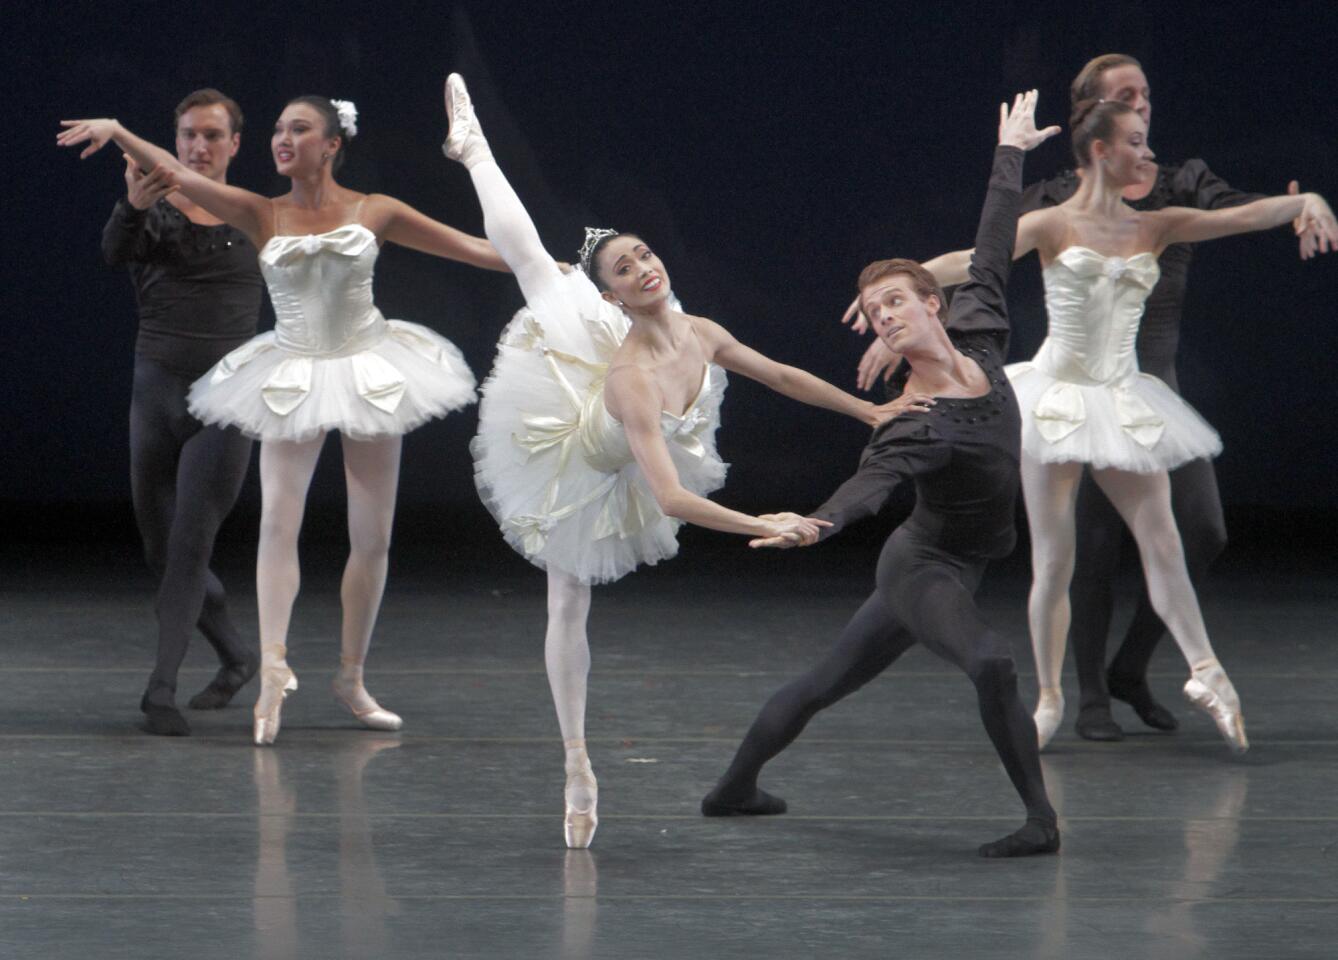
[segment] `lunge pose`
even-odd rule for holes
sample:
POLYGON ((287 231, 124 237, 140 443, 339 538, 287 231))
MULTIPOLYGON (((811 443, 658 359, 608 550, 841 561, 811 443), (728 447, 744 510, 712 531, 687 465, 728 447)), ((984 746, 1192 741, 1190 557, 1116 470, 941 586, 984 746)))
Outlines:
POLYGON ((168 177, 187 198, 245 234, 260 251, 260 263, 276 313, 276 327, 226 355, 190 389, 190 412, 204 423, 230 425, 261 441, 262 518, 256 566, 262 661, 262 689, 254 711, 254 742, 272 744, 279 730, 282 701, 298 684, 286 660, 286 636, 299 581, 297 544, 308 486, 327 431, 341 432, 347 490, 350 554, 342 582, 341 666, 334 682, 334 694, 366 727, 399 730, 402 718, 378 705, 363 685, 363 668, 385 583, 403 433, 474 400, 474 379, 455 346, 424 326, 384 318, 372 301, 372 274, 383 240, 490 269, 507 269, 489 243, 432 220, 391 196, 358 194, 339 185, 334 176, 357 129, 353 104, 306 95, 288 103, 275 125, 271 146, 278 172, 292 180, 292 191, 274 200, 210 180, 108 119, 65 121, 57 143, 67 147, 86 142, 85 158, 113 139, 151 178, 168 177))
MULTIPOLYGON (((1009 333, 1005 295, 1017 227, 1023 153, 1057 133, 1059 128, 1035 129, 1035 91, 1002 106, 999 139, 967 279, 944 316, 944 297, 932 274, 914 260, 896 259, 871 263, 859 276, 860 303, 876 334, 905 361, 896 374, 903 414, 877 431, 862 456, 859 468, 813 516, 831 523, 819 533, 823 539, 859 519, 875 515, 902 481, 914 479, 917 499, 912 515, 890 535, 878 561, 874 591, 850 621, 835 646, 814 668, 773 695, 751 726, 721 782, 701 802, 705 816, 780 814, 787 804, 756 786, 761 767, 788 746, 816 713, 864 686, 917 641, 966 672, 976 689, 982 722, 1026 810, 1026 823, 1016 832, 978 848, 982 857, 1006 857, 1055 852, 1060 843, 1055 814, 1045 791, 1034 726, 1021 702, 1009 642, 987 624, 973 600, 988 561, 1009 554, 1016 540, 1013 519, 1018 480, 1019 412, 1003 368, 1009 333)), ((782 547, 791 545, 775 537, 757 545, 782 547)))
MULTIPOLYGON (((257 644, 242 637, 229 615, 223 584, 209 566, 215 535, 238 495, 250 459, 251 441, 237 430, 204 425, 187 411, 188 386, 223 356, 255 335, 263 288, 254 247, 245 235, 179 194, 165 169, 148 176, 127 156, 127 196, 117 202, 103 232, 102 251, 108 264, 129 266, 139 311, 130 415, 130 453, 132 501, 148 564, 159 581, 156 603, 158 626, 157 661, 141 701, 149 733, 186 736, 191 729, 174 702, 178 673, 196 626, 217 653, 221 666, 212 681, 188 702, 193 709, 224 708, 260 666, 257 644)), ((243 116, 237 103, 214 88, 193 91, 176 106, 176 159, 206 179, 225 185, 229 163, 239 150, 243 116)))
MULTIPOLYGON (((1166 630, 1144 585, 1120 646, 1106 669, 1106 646, 1113 610, 1116 573, 1125 527, 1117 512, 1086 472, 1078 490, 1075 512, 1075 563, 1071 591, 1071 626, 1080 696, 1075 732, 1089 740, 1122 740, 1124 732, 1111 716, 1110 697, 1127 702, 1145 724, 1162 731, 1178 727, 1174 714, 1155 699, 1146 678, 1149 661, 1166 630)), ((1175 362, 1193 244, 1173 243, 1158 256, 1160 276, 1147 299, 1135 346, 1138 367, 1179 392, 1175 362)), ((1226 528, 1211 460, 1201 457, 1169 471, 1172 511, 1181 536, 1190 581, 1197 584, 1226 545, 1226 528)), ((1232 188, 1197 158, 1180 163, 1157 163, 1154 176, 1126 187, 1121 196, 1133 210, 1148 211, 1174 206, 1211 210, 1241 205, 1264 197, 1232 188)), ((1106 54, 1088 61, 1071 85, 1071 103, 1093 98, 1126 102, 1149 124, 1152 108, 1150 86, 1137 59, 1124 54, 1106 54)), ((1080 171, 1070 170, 1028 187, 1023 193, 1022 212, 1058 205, 1072 197, 1081 183, 1080 171)), ((1331 249, 1329 224, 1297 222, 1302 261, 1331 249)), ((869 384, 894 358, 877 339, 861 362, 861 384, 869 384)), ((942 258, 927 264, 944 285, 959 282, 964 273, 961 259, 954 263, 942 258)))
POLYGON ((776 363, 739 343, 721 325, 673 309, 668 271, 641 236, 588 229, 579 270, 565 275, 542 246, 534 226, 491 154, 459 75, 451 75, 445 88, 451 129, 443 150, 467 167, 483 208, 486 234, 512 269, 528 304, 505 329, 493 370, 483 388, 479 432, 473 446, 479 490, 510 544, 548 574, 548 620, 544 656, 566 751, 565 836, 568 847, 587 847, 597 826, 597 786, 587 755, 584 724, 589 654, 586 627, 591 584, 615 580, 642 564, 653 564, 677 553, 676 530, 684 521, 727 532, 800 543, 814 541, 821 523, 790 514, 749 516, 711 502, 705 496, 722 485, 727 467, 717 456, 714 439, 725 381, 723 368, 747 375, 788 396, 874 425, 891 415, 800 370, 776 363))

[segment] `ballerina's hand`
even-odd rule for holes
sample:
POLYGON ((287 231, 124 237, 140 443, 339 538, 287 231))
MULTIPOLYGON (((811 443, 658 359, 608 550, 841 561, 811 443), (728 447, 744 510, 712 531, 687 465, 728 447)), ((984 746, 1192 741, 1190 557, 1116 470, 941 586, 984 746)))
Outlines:
POLYGON ((808 518, 789 512, 761 515, 759 519, 766 521, 771 528, 770 536, 752 539, 749 543, 751 548, 768 547, 786 549, 797 546, 807 546, 816 542, 821 528, 831 526, 830 522, 813 518, 808 518))
POLYGON ((861 308, 860 298, 858 294, 848 307, 842 317, 842 324, 851 324, 851 329, 858 334, 863 334, 869 330, 869 323, 861 308))
POLYGON ((907 413, 918 412, 929 412, 930 408, 936 404, 936 400, 930 395, 917 393, 915 394, 904 394, 895 400, 888 403, 874 408, 874 413, 880 425, 896 417, 907 413))
POLYGON ((1302 211, 1295 221, 1298 233, 1302 238, 1302 251, 1303 259, 1310 259, 1306 255, 1306 235, 1310 234, 1309 249, 1310 258, 1317 254, 1338 251, 1338 221, 1328 203, 1318 194, 1308 192, 1302 211))
POLYGON ((128 202, 137 210, 147 210, 159 200, 177 191, 180 186, 175 182, 172 172, 161 166, 157 166, 146 175, 129 155, 124 155, 127 164, 125 175, 128 202))
POLYGON ((87 141, 89 145, 80 153, 80 159, 85 159, 100 150, 114 135, 117 124, 116 119, 90 119, 88 120, 64 120, 60 122, 65 129, 58 134, 57 141, 58 146, 71 147, 87 141))
POLYGON ((1038 91, 1036 89, 1016 95, 1011 111, 1006 103, 1000 104, 999 144, 1016 147, 1028 151, 1060 132, 1060 126, 1051 126, 1038 131, 1035 125, 1035 113, 1038 91))
POLYGON ((879 338, 875 337, 873 341, 862 356, 857 369, 857 388, 866 392, 872 389, 881 375, 884 380, 890 379, 896 368, 895 364, 899 357, 879 338))

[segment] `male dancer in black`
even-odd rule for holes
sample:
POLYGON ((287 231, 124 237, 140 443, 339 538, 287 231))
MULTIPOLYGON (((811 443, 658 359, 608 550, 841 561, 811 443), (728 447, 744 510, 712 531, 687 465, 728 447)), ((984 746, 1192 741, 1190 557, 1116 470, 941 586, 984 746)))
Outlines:
MULTIPOLYGON (((127 197, 118 202, 103 232, 102 249, 108 264, 129 264, 139 310, 130 422, 132 498, 148 564, 160 581, 156 606, 159 627, 157 661, 140 704, 151 734, 187 736, 190 728, 175 704, 176 679, 194 626, 198 626, 219 656, 220 668, 213 680, 189 701, 192 709, 221 709, 255 673, 260 659, 254 642, 243 640, 227 613, 223 586, 209 567, 216 532, 236 500, 249 463, 251 442, 235 430, 204 426, 187 412, 188 386, 228 352, 255 335, 263 288, 255 247, 244 236, 175 193, 164 170, 142 171, 127 158, 127 197)), ((242 114, 236 103, 215 89, 202 89, 189 95, 176 107, 176 148, 179 159, 199 173, 225 183, 228 164, 239 148, 242 114)))
MULTIPOLYGON (((1009 334, 1005 297, 1019 212, 1023 153, 1060 130, 1034 128, 1035 91, 1002 108, 999 141, 966 283, 959 289, 944 324, 938 316, 944 297, 930 273, 912 260, 879 261, 865 268, 859 280, 861 306, 878 336, 906 361, 899 371, 905 413, 876 430, 854 475, 812 516, 831 523, 820 535, 824 539, 855 520, 875 514, 902 481, 914 478, 917 501, 912 515, 888 539, 877 565, 876 587, 821 663, 771 697, 749 730, 725 776, 701 804, 705 816, 777 814, 786 804, 756 787, 761 767, 797 737, 812 716, 872 680, 916 641, 963 669, 975 684, 983 724, 1026 808, 1027 823, 1013 834, 978 848, 983 857, 1004 857, 1055 852, 1060 846, 1056 815, 1046 796, 1033 720, 1020 701, 1010 644, 984 621, 973 599, 988 560, 1008 555, 1015 544, 1014 511, 1019 479, 1020 415, 1003 367, 1009 334)), ((788 546, 788 541, 756 540, 754 546, 788 546)))

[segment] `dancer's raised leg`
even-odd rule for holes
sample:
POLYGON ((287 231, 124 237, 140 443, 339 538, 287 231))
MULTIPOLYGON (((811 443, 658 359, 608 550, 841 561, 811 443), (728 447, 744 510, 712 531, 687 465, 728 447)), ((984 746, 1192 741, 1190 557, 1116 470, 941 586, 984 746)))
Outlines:
POLYGON ((1097 470, 1094 477, 1131 530, 1138 545, 1150 602, 1178 645, 1193 673, 1183 691, 1192 704, 1209 715, 1234 751, 1242 752, 1249 748, 1237 693, 1216 657, 1206 632, 1198 602, 1185 562, 1180 536, 1171 509, 1169 480, 1166 472, 1140 474, 1114 470, 1097 470))
POLYGON ((585 732, 585 714, 590 656, 586 626, 590 607, 590 587, 564 571, 548 567, 548 618, 545 639, 545 660, 551 690, 564 743, 566 774, 564 831, 567 847, 584 848, 590 845, 598 822, 597 811, 598 790, 586 749, 585 732))
POLYGON ((1062 721, 1064 702, 1061 686, 1062 667, 1070 622, 1069 588, 1074 569, 1075 541, 1074 515, 1076 498, 1083 468, 1081 463, 1040 463, 1023 454, 1021 475, 1031 540, 1033 579, 1028 606, 1028 615, 1038 678, 1039 696, 1034 718, 1040 748, 1048 744, 1062 721))
POLYGON ((266 441, 261 443, 260 466, 262 494, 262 510, 257 557, 257 598, 262 657, 260 694, 254 709, 254 737, 257 744, 273 743, 280 726, 280 712, 284 698, 297 688, 297 680, 286 661, 286 642, 292 607, 300 585, 298 543, 307 492, 324 440, 324 435, 306 442, 266 441))
POLYGON ((363 670, 385 586, 403 439, 398 435, 364 441, 342 437, 347 496, 350 552, 341 585, 343 618, 341 634, 341 665, 333 685, 335 695, 362 723, 375 730, 400 730, 403 719, 380 706, 365 688, 363 670))

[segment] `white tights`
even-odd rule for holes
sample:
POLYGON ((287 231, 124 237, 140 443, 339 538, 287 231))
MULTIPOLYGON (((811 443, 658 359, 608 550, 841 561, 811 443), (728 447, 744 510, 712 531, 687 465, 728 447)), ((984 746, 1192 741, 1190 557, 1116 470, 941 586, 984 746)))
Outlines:
POLYGON ((556 263, 543 247, 535 227, 523 205, 495 161, 487 160, 473 165, 469 170, 484 216, 485 234, 512 271, 527 301, 534 300, 553 284, 562 281, 562 274, 556 263))
MULTIPOLYGON (((401 453, 401 436, 359 441, 341 436, 346 485, 350 552, 341 585, 343 618, 341 633, 341 668, 335 684, 359 711, 377 707, 363 685, 362 671, 385 586, 401 453)), ((262 656, 266 667, 286 668, 286 643, 293 605, 300 585, 298 542, 307 493, 325 435, 306 442, 268 441, 261 443, 262 512, 257 560, 257 588, 262 656)))
MULTIPOLYGON (((1028 613, 1040 689, 1058 689, 1070 620, 1069 587, 1074 567, 1075 542, 1074 515, 1076 497, 1084 466, 1080 463, 1041 463, 1023 455, 1021 473, 1031 538, 1033 577, 1028 613)), ((1215 658, 1186 567, 1180 536, 1172 514, 1168 473, 1140 474, 1112 469, 1092 470, 1093 478, 1123 519, 1136 540, 1152 607, 1164 622, 1192 670, 1215 658)))

